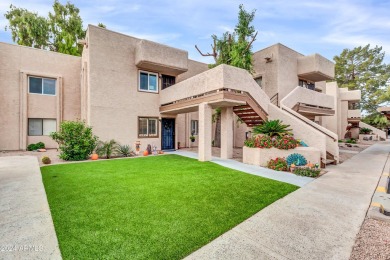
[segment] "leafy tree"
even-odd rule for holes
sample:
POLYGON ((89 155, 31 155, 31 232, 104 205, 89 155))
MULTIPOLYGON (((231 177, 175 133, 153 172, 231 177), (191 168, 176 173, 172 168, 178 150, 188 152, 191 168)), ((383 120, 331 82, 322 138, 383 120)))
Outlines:
POLYGON ((361 89, 362 97, 361 103, 362 105, 362 109, 370 113, 375 113, 379 103, 386 101, 390 101, 390 95, 384 96, 383 93, 388 91, 390 75, 390 65, 383 64, 383 60, 385 55, 382 51, 382 47, 375 46, 374 48, 370 48, 370 44, 363 47, 357 47, 351 50, 349 49, 344 49, 340 55, 333 57, 336 63, 335 68, 335 77, 339 87, 345 87, 351 90, 361 89))
MULTIPOLYGON (((209 67, 212 68, 221 64, 226 64, 245 69, 250 72, 253 72, 252 45, 256 39, 257 33, 253 25, 251 25, 255 15, 255 10, 248 12, 244 9, 242 3, 239 7, 238 22, 233 32, 224 32, 221 37, 214 35, 211 36, 213 40, 212 53, 203 54, 195 44, 195 47, 202 56, 211 56, 215 59, 215 64, 209 64, 209 67)), ((221 113, 221 109, 216 109, 213 115, 213 120, 216 124, 214 138, 214 146, 220 147, 221 125, 220 117, 221 113)))
POLYGON ((87 159, 88 157, 93 151, 97 145, 98 139, 94 134, 93 136, 92 128, 86 125, 85 122, 77 121, 63 121, 60 126, 60 131, 51 133, 50 136, 59 144, 59 148, 61 151, 59 157, 64 160, 78 161, 87 159))
POLYGON ((212 48, 212 53, 203 54, 195 44, 195 47, 202 56, 210 56, 214 57, 215 63, 208 66, 211 68, 221 64, 226 64, 245 69, 251 72, 253 68, 252 51, 252 45, 256 38, 257 34, 253 25, 251 25, 255 15, 255 10, 248 12, 245 10, 243 5, 239 5, 238 22, 233 32, 224 32, 221 37, 212 34, 213 43, 212 48))
POLYGON ((379 129, 381 129, 385 128, 390 125, 386 116, 381 114, 377 112, 376 112, 366 116, 362 119, 362 121, 379 129))
POLYGON ((9 25, 5 28, 11 30, 13 41, 20 45, 28 46, 36 48, 47 49, 57 52, 73 55, 80 56, 82 52, 82 45, 78 45, 77 40, 85 38, 85 31, 83 28, 82 20, 79 14, 79 9, 69 2, 63 5, 57 0, 55 0, 53 6, 53 12, 49 12, 48 17, 39 16, 36 12, 32 12, 23 8, 18 8, 13 5, 10 6, 10 10, 6 12, 5 17, 9 22, 9 25))

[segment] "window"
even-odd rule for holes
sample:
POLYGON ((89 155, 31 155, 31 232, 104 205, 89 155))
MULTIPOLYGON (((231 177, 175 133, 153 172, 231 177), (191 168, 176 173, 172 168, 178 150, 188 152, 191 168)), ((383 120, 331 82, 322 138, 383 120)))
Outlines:
POLYGON ((158 118, 139 117, 138 122, 138 136, 141 137, 158 137, 158 118))
POLYGON ((56 130, 56 119, 43 119, 29 118, 28 121, 28 135, 31 136, 49 136, 51 132, 55 132, 56 130))
POLYGON ((158 92, 158 74, 149 72, 141 71, 140 70, 139 83, 139 89, 140 91, 153 92, 158 92))
POLYGON ((198 135, 198 120, 191 120, 191 135, 198 135))
POLYGON ((259 77, 254 79, 258 85, 262 88, 262 77, 259 77))
POLYGON ((55 79, 41 78, 33 77, 29 77, 29 93, 39 94, 50 95, 56 95, 56 81, 55 79))
POLYGON ((299 79, 298 84, 299 86, 310 89, 311 90, 315 90, 315 84, 311 82, 305 80, 299 79))
POLYGON ((162 75, 162 89, 164 89, 169 87, 175 84, 175 78, 174 76, 162 75))

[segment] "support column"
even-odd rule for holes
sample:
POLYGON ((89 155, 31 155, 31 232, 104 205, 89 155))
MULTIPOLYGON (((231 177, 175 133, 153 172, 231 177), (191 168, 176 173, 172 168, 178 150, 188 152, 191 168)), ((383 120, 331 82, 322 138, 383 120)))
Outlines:
POLYGON ((201 161, 210 161, 212 156, 211 153, 212 149, 211 144, 212 146, 212 109, 210 105, 206 103, 202 103, 200 104, 199 105, 199 122, 198 145, 198 160, 201 161))
POLYGON ((224 159, 229 159, 233 158, 233 108, 231 107, 226 107, 221 109, 221 158, 224 159))

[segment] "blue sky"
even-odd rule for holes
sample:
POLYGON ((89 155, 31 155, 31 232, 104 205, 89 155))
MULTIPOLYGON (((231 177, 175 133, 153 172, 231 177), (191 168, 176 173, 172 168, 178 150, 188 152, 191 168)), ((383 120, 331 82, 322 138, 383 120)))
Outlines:
MULTIPOLYGON (((255 28, 260 32, 252 50, 256 51, 279 42, 306 55, 314 53, 318 53, 330 59, 339 54, 345 48, 351 48, 369 43, 373 46, 380 45, 386 52, 385 62, 390 64, 390 0, 346 0, 334 1, 312 0, 298 0, 294 1, 270 0, 237 1, 233 0, 220 1, 214 0, 202 0, 190 1, 182 0, 156 1, 94 0, 80 1, 74 0, 70 1, 80 8, 84 25, 104 23, 108 29, 126 34, 159 42, 188 51, 191 59, 206 62, 213 62, 209 57, 202 57, 194 48, 195 43, 205 52, 210 51, 211 38, 212 34, 220 35, 227 30, 232 31, 237 21, 238 6, 242 2, 247 10, 257 9, 254 24, 255 28)), ((53 1, 39 0, 22 1, 18 0, 1 0, 0 5, 0 42, 12 42, 10 32, 3 29, 7 24, 4 14, 9 8, 10 4, 36 11, 42 15, 46 15, 51 9, 53 1)))

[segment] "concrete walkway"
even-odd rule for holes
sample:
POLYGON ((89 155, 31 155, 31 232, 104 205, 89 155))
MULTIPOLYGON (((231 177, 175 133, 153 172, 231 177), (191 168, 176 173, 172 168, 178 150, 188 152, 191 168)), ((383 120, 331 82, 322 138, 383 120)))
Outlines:
POLYGON ((365 216, 390 151, 390 146, 388 142, 372 146, 340 165, 329 167, 330 171, 326 174, 269 206, 192 254, 186 259, 341 259, 349 259, 355 240, 365 216))
MULTIPOLYGON (((314 180, 313 178, 306 177, 302 176, 298 176, 290 173, 276 171, 266 168, 258 166, 245 164, 234 160, 227 160, 216 157, 212 157, 212 161, 210 161, 222 166, 255 175, 275 180, 283 182, 288 183, 301 187, 305 185, 314 180)), ((198 159, 197 153, 193 152, 177 150, 178 151, 168 152, 171 154, 175 154, 191 158, 198 159)))
POLYGON ((58 243, 43 184, 39 165, 36 157, 30 156, 13 156, 11 157, 0 157, 0 259, 61 259, 58 243))

